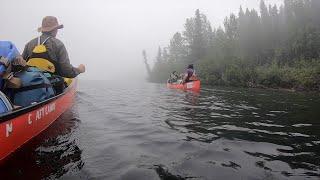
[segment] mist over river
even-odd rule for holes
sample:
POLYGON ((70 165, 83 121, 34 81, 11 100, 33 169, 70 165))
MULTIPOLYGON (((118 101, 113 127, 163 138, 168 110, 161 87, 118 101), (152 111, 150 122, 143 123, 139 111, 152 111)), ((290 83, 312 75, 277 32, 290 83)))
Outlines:
POLYGON ((137 179, 238 179, 320 179, 320 99, 319 94, 286 92, 257 89, 246 89, 203 86, 200 93, 188 92, 167 89, 164 84, 156 84, 141 82, 80 81, 75 103, 73 107, 65 113, 46 130, 20 149, 0 167, 0 179, 137 179))

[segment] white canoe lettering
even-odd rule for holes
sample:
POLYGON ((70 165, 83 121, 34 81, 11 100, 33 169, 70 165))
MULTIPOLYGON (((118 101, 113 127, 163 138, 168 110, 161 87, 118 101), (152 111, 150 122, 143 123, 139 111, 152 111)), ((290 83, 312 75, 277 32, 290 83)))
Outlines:
POLYGON ((12 122, 8 123, 6 125, 6 137, 10 137, 9 136, 13 131, 13 126, 12 122))

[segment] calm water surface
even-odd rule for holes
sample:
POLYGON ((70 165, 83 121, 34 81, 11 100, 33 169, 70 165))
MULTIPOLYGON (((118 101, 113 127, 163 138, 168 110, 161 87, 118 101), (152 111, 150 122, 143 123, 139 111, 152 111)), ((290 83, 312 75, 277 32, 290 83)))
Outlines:
POLYGON ((164 84, 139 83, 115 83, 100 81, 81 81, 75 105, 65 113, 48 129, 22 148, 11 158, 0 166, 0 179, 137 179, 171 179, 297 179, 320 179, 320 96, 316 94, 296 93, 262 90, 204 87, 200 93, 184 92, 167 89, 164 84))

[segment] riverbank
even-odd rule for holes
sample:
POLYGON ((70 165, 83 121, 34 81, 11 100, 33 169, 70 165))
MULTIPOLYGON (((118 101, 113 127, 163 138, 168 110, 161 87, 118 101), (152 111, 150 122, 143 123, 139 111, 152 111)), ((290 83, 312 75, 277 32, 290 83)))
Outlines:
POLYGON ((240 87, 258 88, 267 89, 284 89, 288 91, 320 91, 320 60, 311 60, 309 61, 301 60, 296 62, 289 65, 280 65, 279 63, 275 62, 269 65, 259 66, 254 66, 247 64, 242 61, 234 62, 230 62, 223 67, 219 67, 209 66, 200 62, 198 65, 200 70, 198 70, 200 78, 202 78, 204 84, 229 86, 240 87))

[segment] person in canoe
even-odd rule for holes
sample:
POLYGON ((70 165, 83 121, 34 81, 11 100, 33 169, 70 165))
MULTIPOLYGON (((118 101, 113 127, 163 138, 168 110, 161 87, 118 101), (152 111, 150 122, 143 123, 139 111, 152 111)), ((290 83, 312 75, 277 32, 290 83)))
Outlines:
POLYGON ((185 83, 197 80, 198 79, 195 72, 193 64, 192 64, 188 65, 188 66, 185 72, 182 83, 185 83))
POLYGON ((177 82, 180 78, 180 76, 176 73, 178 72, 174 71, 170 74, 169 80, 168 78, 168 83, 177 83, 177 82))
POLYGON ((60 40, 55 39, 59 29, 63 28, 63 25, 59 25, 57 18, 52 16, 48 16, 42 19, 42 26, 37 30, 42 33, 42 35, 32 40, 26 44, 22 56, 25 60, 27 65, 25 69, 14 73, 14 77, 21 81, 20 87, 6 87, 5 92, 14 105, 25 107, 35 103, 39 103, 54 96, 62 93, 66 87, 71 84, 72 80, 68 78, 73 78, 80 74, 85 72, 85 66, 81 64, 78 68, 71 66, 67 51, 64 45, 60 40))
POLYGON ((57 18, 52 16, 45 16, 42 21, 42 26, 37 30, 42 33, 42 35, 32 40, 26 44, 24 50, 22 54, 23 58, 26 60, 28 65, 37 67, 43 70, 45 70, 60 76, 69 78, 73 78, 80 74, 85 72, 85 67, 82 63, 77 67, 73 67, 70 63, 69 57, 66 49, 63 43, 58 39, 56 37, 58 30, 63 28, 63 25, 58 23, 57 18))

